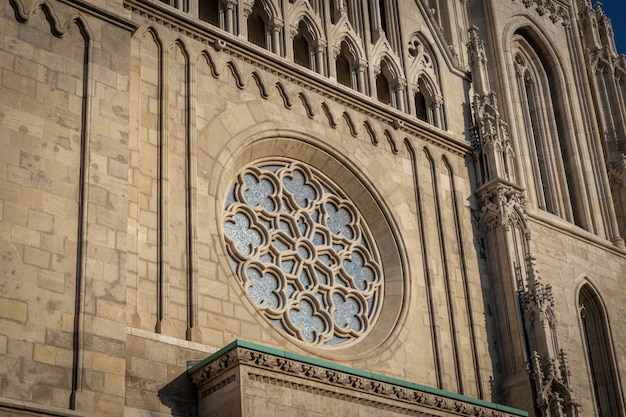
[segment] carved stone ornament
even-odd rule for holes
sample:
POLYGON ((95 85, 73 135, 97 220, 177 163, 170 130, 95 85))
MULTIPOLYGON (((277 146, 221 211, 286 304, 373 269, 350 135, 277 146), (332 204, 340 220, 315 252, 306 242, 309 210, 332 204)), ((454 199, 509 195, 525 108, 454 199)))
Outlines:
POLYGON ((579 417, 581 405, 574 396, 571 386, 570 377, 571 373, 567 361, 566 355, 563 350, 560 350, 558 359, 544 359, 535 351, 532 352, 529 366, 529 370, 535 386, 535 391, 537 394, 537 406, 541 411, 543 416, 558 417, 579 417))
POLYGON ((551 285, 543 283, 536 268, 536 260, 532 255, 528 255, 526 259, 527 269, 527 277, 526 288, 521 295, 521 302, 525 310, 527 320, 537 324, 544 321, 552 328, 556 329, 557 324, 554 314, 554 306, 555 304, 551 285))
POLYGON ((478 194, 481 204, 480 222, 489 230, 498 227, 509 228, 511 223, 516 223, 518 215, 526 216, 525 201, 523 191, 515 185, 503 182, 498 182, 495 184, 490 184, 478 190, 478 194))
POLYGON ((540 16, 546 15, 547 14, 552 22, 555 23, 561 20, 564 26, 569 25, 569 16, 568 9, 555 0, 522 0, 522 4, 527 8, 529 8, 535 5, 535 9, 540 16))
POLYGON ((474 97, 473 107, 475 118, 474 133, 473 138, 474 146, 482 148, 489 147, 500 152, 508 154, 513 157, 514 153, 508 133, 508 126, 500 117, 497 102, 496 94, 492 93, 474 97))
POLYGON ((626 186, 626 154, 622 154, 613 161, 608 163, 607 166, 609 178, 611 185, 615 188, 620 189, 626 186))
POLYGON ((471 65, 476 65, 479 63, 486 63, 487 59, 486 54, 485 43, 478 35, 478 29, 476 26, 472 26, 469 30, 469 40, 467 44, 467 47, 469 59, 471 65))
POLYGON ((220 355, 216 354, 204 362, 193 367, 189 371, 191 377, 198 390, 198 398, 202 401, 228 384, 237 382, 243 385, 239 391, 246 393, 245 383, 264 383, 268 385, 267 390, 271 390, 275 387, 285 388, 307 393, 321 401, 328 401, 330 405, 335 401, 356 403, 360 406, 393 410, 401 414, 428 416, 454 415, 460 416, 503 417, 521 415, 521 411, 499 405, 489 403, 431 388, 338 366, 334 364, 310 359, 302 356, 290 354, 239 341, 232 343, 232 349, 220 355), (233 373, 239 373, 239 377, 233 377, 233 373))

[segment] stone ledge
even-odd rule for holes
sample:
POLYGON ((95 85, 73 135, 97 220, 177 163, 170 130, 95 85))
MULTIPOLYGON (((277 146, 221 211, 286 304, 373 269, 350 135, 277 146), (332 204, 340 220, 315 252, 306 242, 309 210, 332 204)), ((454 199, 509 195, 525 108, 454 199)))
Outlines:
POLYGON ((528 417, 527 412, 509 407, 352 368, 242 341, 237 340, 189 369, 188 373, 197 387, 199 403, 199 416, 212 415, 220 417, 262 415, 260 408, 265 407, 268 411, 278 409, 296 409, 300 412, 305 411, 307 416, 323 415, 326 410, 339 410, 348 406, 360 408, 363 415, 392 416, 415 413, 426 416, 460 416, 503 417, 509 416, 528 417))

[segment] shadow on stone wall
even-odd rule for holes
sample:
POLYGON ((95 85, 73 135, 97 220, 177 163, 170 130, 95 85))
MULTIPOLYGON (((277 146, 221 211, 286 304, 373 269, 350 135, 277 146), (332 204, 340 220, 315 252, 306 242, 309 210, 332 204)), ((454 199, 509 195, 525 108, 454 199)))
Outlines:
POLYGON ((197 396, 195 387, 192 382, 190 377, 185 372, 158 390, 158 396, 162 404, 169 408, 173 417, 197 417, 197 396))

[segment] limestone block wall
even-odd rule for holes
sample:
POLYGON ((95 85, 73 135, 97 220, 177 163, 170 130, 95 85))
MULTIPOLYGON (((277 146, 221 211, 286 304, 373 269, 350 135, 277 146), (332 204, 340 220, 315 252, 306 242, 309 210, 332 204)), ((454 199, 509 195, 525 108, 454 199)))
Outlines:
MULTIPOLYGON (((430 41, 441 80, 445 131, 314 72, 157 1, 8 0, 0 5, 0 362, 0 416, 19 411, 33 415, 182 415, 195 413, 198 402, 186 373, 188 363, 201 360, 236 338, 489 401, 507 390, 507 400, 529 387, 523 352, 504 365, 494 313, 504 300, 492 285, 506 267, 490 264, 479 228, 473 153, 470 137, 471 76, 463 64, 468 58, 441 43, 445 37, 457 50, 465 38, 453 35, 466 25, 464 11, 452 6, 439 15, 411 1, 398 11, 402 30, 397 39, 430 41), (368 226, 379 251, 385 285, 380 317, 359 343, 331 348, 317 347, 292 338, 261 314, 239 281, 224 238, 225 204, 238 172, 256 161, 271 157, 298 160, 326 175, 355 205, 368 226), (455 28, 417 38, 453 16, 461 20, 455 28), (521 370, 514 380, 492 378, 515 365, 521 370)), ((552 287, 561 346, 567 347, 576 391, 584 408, 593 408, 591 383, 580 324, 578 291, 589 282, 603 298, 612 333, 617 366, 623 370, 624 344, 621 339, 624 293, 619 284, 626 262, 611 225, 604 177, 596 172, 602 161, 594 142, 583 140, 592 131, 591 113, 581 103, 571 105, 572 137, 581 151, 578 161, 588 213, 582 228, 528 204, 538 271, 552 287)), ((497 3, 492 10, 495 50, 491 76, 505 115, 514 114, 509 57, 497 49, 524 18, 546 28, 552 50, 572 52, 570 33, 548 13, 539 18, 517 1, 497 3)), ((573 103, 583 73, 564 57, 564 84, 573 103)), ((527 336, 520 322, 511 323, 513 344, 523 346, 527 336)), ((484 23, 477 8, 469 10, 471 20, 484 23)), ((513 139, 518 118, 509 119, 513 139)), ((409 63, 407 74, 420 72, 409 63)), ((525 178, 522 162, 517 177, 525 178)))
POLYGON ((366 119, 345 95, 327 96, 306 88, 302 76, 288 66, 283 74, 274 74, 266 63, 241 60, 237 55, 247 53, 236 41, 219 50, 137 17, 140 27, 132 37, 131 130, 137 134, 131 140, 127 309, 129 327, 219 348, 236 337, 260 341, 276 347, 288 346, 299 352, 347 361, 356 367, 371 367, 374 355, 381 373, 407 376, 425 383, 481 397, 488 391, 480 373, 490 373, 481 315, 484 307, 467 196, 470 188, 465 159, 467 148, 451 135, 446 150, 438 148, 440 139, 426 131, 419 133, 413 127, 393 126, 382 115, 366 119), (237 284, 223 241, 223 211, 227 192, 238 171, 248 163, 267 156, 289 157, 304 161, 331 176, 354 199, 365 217, 379 230, 380 248, 395 247, 385 271, 396 300, 388 303, 395 311, 379 325, 381 336, 365 343, 358 356, 349 350, 326 352, 288 341, 260 317, 237 284), (177 123, 171 120, 172 102, 188 108, 188 116, 177 123), (170 242, 187 241, 189 253, 170 248, 170 242), (169 259, 182 260, 186 267, 176 272, 169 259), (191 209, 187 213, 175 204, 185 199, 191 209), (184 227, 173 227, 172 216, 178 216, 184 227), (177 135, 184 138, 177 147, 171 144, 177 135), (188 90, 173 90, 184 84, 188 90), (186 190, 181 196, 169 194, 186 190))
POLYGON ((129 52, 130 26, 114 21, 105 21, 88 9, 78 10, 61 3, 8 1, 1 5, 2 92, 0 101, 2 154, 2 238, 2 278, 0 298, 2 320, 0 384, 3 397, 66 408, 71 404, 101 413, 120 414, 123 408, 125 369, 125 272, 127 165, 129 52))

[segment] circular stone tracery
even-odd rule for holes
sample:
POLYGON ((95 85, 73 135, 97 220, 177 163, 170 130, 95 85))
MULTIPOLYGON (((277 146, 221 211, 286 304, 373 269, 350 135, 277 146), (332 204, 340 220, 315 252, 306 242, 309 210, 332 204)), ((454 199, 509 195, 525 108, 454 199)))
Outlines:
POLYGON ((371 329, 379 314, 383 294, 383 278, 379 255, 364 220, 354 205, 335 184, 318 171, 300 162, 273 160, 248 167, 239 174, 228 195, 223 226, 226 244, 232 265, 247 296, 263 315, 282 331, 304 342, 321 346, 339 345, 361 338, 371 329))

